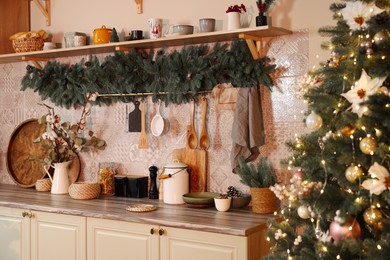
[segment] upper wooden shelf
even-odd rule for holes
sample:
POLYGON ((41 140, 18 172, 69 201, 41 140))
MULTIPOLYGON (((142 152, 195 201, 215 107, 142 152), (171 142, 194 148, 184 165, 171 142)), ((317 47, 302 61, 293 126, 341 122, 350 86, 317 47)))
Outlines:
POLYGON ((19 53, 0 55, 0 63, 6 63, 19 62, 29 60, 44 60, 64 57, 88 55, 112 52, 126 48, 142 48, 146 49, 151 48, 156 48, 197 44, 208 43, 222 41, 228 41, 241 38, 242 39, 257 41, 264 37, 272 37, 291 34, 291 31, 286 29, 275 27, 264 26, 260 27, 248 28, 228 31, 219 31, 207 33, 200 33, 180 36, 164 37, 156 39, 149 39, 111 43, 106 44, 90 45, 80 47, 68 48, 64 48, 49 50, 31 52, 19 53))

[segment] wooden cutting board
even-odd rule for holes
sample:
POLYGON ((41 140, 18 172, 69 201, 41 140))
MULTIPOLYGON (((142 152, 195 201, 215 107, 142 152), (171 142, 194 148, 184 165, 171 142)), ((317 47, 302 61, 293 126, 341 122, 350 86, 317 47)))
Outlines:
POLYGON ((189 166, 190 180, 190 192, 203 192, 207 191, 207 151, 198 149, 191 149, 189 147, 173 150, 173 154, 172 156, 173 160, 177 159, 179 161, 189 166))

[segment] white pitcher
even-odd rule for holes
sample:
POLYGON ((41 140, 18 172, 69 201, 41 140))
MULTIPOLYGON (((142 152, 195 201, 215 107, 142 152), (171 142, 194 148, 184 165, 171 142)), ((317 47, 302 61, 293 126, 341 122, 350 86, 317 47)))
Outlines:
POLYGON ((66 194, 68 193, 69 183, 68 175, 70 167, 72 161, 68 161, 66 162, 59 163, 55 163, 51 164, 48 168, 45 164, 44 168, 50 179, 52 183, 51 192, 53 194, 66 194), (54 175, 52 178, 48 170, 50 166, 51 167, 54 168, 54 175))

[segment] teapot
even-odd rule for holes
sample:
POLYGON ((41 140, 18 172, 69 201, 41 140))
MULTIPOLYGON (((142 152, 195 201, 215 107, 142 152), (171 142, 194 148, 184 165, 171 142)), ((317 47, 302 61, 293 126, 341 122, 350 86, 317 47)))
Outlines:
POLYGON ((101 44, 108 43, 110 42, 111 32, 112 34, 112 29, 108 29, 104 24, 101 28, 98 28, 93 31, 93 44, 101 44))

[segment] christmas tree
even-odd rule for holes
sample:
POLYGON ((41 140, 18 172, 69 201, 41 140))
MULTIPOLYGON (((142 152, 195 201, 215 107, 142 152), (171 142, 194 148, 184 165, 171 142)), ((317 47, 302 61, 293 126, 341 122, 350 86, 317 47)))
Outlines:
POLYGON ((280 219, 270 222, 267 237, 271 244, 271 251, 265 259, 390 259, 390 173, 390 96, 389 92, 390 78, 390 0, 349 0, 332 4, 330 8, 337 22, 335 26, 320 27, 320 34, 331 39, 322 46, 330 51, 330 59, 322 63, 320 67, 308 72, 298 91, 308 105, 306 124, 310 131, 287 144, 293 153, 287 161, 293 174, 288 186, 279 184, 272 187, 273 191, 284 203, 279 213, 280 219))

